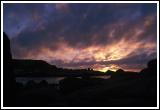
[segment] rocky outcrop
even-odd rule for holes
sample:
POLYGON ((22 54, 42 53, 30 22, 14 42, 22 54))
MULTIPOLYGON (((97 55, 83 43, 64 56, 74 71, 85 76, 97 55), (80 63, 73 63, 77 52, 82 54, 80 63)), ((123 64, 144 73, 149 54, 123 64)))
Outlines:
POLYGON ((10 106, 14 105, 15 89, 15 79, 12 69, 13 71, 12 64, 12 58, 10 46, 10 41, 8 37, 4 32, 3 34, 3 41, 4 45, 3 52, 3 68, 4 66, 3 71, 3 92, 4 96, 3 94, 4 98, 3 96, 4 102, 4 106, 10 106))

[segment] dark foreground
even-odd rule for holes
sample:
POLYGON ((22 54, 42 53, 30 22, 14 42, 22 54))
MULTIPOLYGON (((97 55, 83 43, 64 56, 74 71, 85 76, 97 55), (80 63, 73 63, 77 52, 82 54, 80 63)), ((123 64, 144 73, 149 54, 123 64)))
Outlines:
POLYGON ((22 86, 20 83, 17 87, 16 104, 14 105, 19 106, 54 106, 52 107, 59 106, 57 107, 73 106, 77 107, 82 106, 88 107, 89 106, 96 107, 100 106, 109 107, 117 107, 121 106, 128 107, 133 106, 137 107, 146 106, 150 107, 152 106, 156 106, 156 77, 154 76, 142 76, 138 77, 139 73, 137 76, 130 77, 122 76, 122 77, 106 79, 92 78, 81 79, 77 78, 67 78, 61 81, 60 82, 59 87, 58 89, 57 85, 52 84, 47 84, 47 82, 43 81, 38 84, 35 83, 30 81, 26 86, 22 86))

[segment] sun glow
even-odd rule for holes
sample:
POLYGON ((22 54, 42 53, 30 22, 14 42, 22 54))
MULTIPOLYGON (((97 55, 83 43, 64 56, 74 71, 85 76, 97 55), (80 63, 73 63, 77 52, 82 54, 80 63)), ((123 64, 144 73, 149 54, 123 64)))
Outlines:
POLYGON ((107 72, 109 70, 114 71, 118 71, 116 70, 120 69, 120 67, 114 64, 111 64, 105 67, 100 67, 95 70, 97 70, 101 72, 107 72))
POLYGON ((103 72, 105 72, 109 70, 109 67, 105 67, 103 68, 98 70, 98 71, 103 72))

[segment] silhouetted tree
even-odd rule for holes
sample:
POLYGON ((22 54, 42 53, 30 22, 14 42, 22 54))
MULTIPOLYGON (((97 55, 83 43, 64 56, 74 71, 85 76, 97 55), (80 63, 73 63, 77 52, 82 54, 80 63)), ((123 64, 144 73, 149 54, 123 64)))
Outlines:
POLYGON ((124 70, 120 69, 119 69, 115 72, 118 73, 124 73, 124 70))
POLYGON ((93 71, 93 69, 91 68, 87 68, 88 71, 93 71))

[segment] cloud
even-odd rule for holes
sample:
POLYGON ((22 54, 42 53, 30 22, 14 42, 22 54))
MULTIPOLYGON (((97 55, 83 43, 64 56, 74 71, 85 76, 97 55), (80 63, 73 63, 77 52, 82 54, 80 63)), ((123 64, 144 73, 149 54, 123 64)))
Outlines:
POLYGON ((75 68, 82 67, 105 68, 109 67, 114 69, 120 67, 127 69, 134 67, 134 69, 138 69, 142 68, 148 59, 156 57, 157 24, 156 20, 156 4, 88 4, 71 4, 73 3, 65 4, 4 4, 4 29, 11 38, 12 52, 14 58, 21 58, 42 59, 47 61, 53 64, 64 67, 71 67, 75 68), (140 65, 142 66, 135 66, 140 65))
POLYGON ((55 7, 58 11, 66 13, 69 12, 69 7, 67 3, 58 3, 60 4, 55 4, 55 7))

